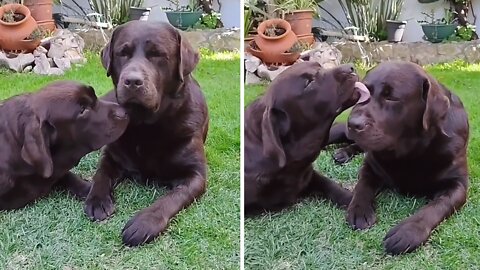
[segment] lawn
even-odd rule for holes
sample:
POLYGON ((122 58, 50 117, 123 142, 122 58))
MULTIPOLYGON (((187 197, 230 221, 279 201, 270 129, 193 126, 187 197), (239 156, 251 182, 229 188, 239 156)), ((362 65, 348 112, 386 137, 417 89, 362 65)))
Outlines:
MULTIPOLYGON (((409 198, 390 193, 383 193, 377 198, 377 225, 366 231, 353 231, 346 224, 344 211, 338 209, 328 202, 321 200, 307 200, 281 212, 245 220, 245 269, 423 269, 480 269, 480 210, 478 206, 480 202, 480 140, 480 96, 478 88, 480 84, 480 65, 469 65, 458 63, 432 66, 427 69, 441 82, 458 94, 464 103, 469 116, 470 124, 469 160, 470 180, 469 201, 460 212, 441 224, 433 234, 427 244, 411 254, 394 257, 384 254, 382 240, 389 229, 424 205, 425 201, 421 199, 409 198)), ((324 174, 348 186, 352 186, 356 183, 357 172, 363 157, 358 157, 345 166, 336 166, 331 157, 332 149, 322 152, 315 165, 324 174)), ((245 90, 245 105, 249 103, 263 92, 264 86, 248 86, 245 90)), ((339 118, 345 119, 346 113, 339 118)))
MULTIPOLYGON (((205 92, 210 113, 210 128, 207 143, 207 154, 209 169, 208 189, 206 194, 189 208, 181 212, 171 224, 167 232, 152 243, 138 248, 127 248, 122 245, 120 232, 126 222, 139 210, 149 205, 157 198, 163 194, 165 190, 142 186, 127 182, 122 183, 116 190, 117 211, 111 219, 101 223, 95 223, 88 220, 83 212, 83 202, 78 201, 64 193, 56 193, 32 205, 20 210, 8 212, 0 212, 0 269, 185 269, 239 269, 240 237, 239 227, 240 221, 240 190, 239 186, 240 154, 239 101, 240 62, 238 53, 219 53, 215 54, 204 51, 199 65, 195 72, 195 76, 205 92)), ((89 52, 86 66, 76 68, 59 77, 38 76, 30 74, 15 74, 0 69, 0 95, 1 99, 27 91, 33 91, 52 81, 63 79, 77 80, 94 86, 98 96, 112 89, 111 79, 106 77, 104 70, 97 55, 89 52)), ((84 158, 74 171, 89 179, 95 171, 99 153, 93 153, 84 158)))

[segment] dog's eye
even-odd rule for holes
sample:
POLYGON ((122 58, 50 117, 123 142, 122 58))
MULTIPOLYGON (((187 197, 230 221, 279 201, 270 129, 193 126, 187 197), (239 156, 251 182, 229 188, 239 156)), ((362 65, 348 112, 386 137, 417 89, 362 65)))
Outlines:
POLYGON ((88 114, 89 108, 87 106, 83 105, 82 104, 80 111, 79 110, 79 115, 82 116, 86 114, 87 112, 88 114))
POLYGON ((391 86, 387 85, 385 85, 382 90, 381 94, 384 99, 388 101, 399 101, 399 99, 393 96, 393 91, 391 86))
POLYGON ((160 57, 164 58, 165 57, 166 59, 167 55, 167 54, 164 53, 156 50, 151 50, 147 52, 147 57, 160 57))

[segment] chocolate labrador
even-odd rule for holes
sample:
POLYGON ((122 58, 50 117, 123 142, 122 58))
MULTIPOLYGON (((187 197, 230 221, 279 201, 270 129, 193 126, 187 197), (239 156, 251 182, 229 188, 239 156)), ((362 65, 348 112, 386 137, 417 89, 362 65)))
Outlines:
POLYGON ((292 204, 302 197, 309 195, 315 195, 328 199, 339 206, 347 207, 352 197, 352 193, 314 170, 312 164, 318 156, 321 149, 327 142, 329 129, 336 116, 349 107, 353 106, 357 101, 364 102, 369 96, 368 90, 358 81, 358 77, 351 65, 343 65, 330 70, 325 70, 316 62, 302 62, 294 65, 282 73, 271 83, 264 96, 250 104, 245 112, 245 175, 244 179, 245 187, 245 211, 247 215, 257 214, 265 210, 278 210, 292 204))
POLYGON ((0 170, 0 210, 18 209, 46 195, 55 187, 66 190, 77 197, 85 199, 89 191, 90 184, 68 170, 76 166, 84 155, 118 139, 127 127, 128 119, 125 110, 115 103, 98 100, 92 87, 74 82, 62 81, 50 84, 36 93, 17 96, 0 103, 0 170))
POLYGON ((466 201, 468 185, 467 156, 466 152, 469 133, 467 115, 459 98, 417 65, 409 62, 392 61, 382 63, 368 73, 363 81, 372 94, 369 103, 356 105, 352 110, 348 123, 347 135, 367 153, 359 173, 359 180, 354 190, 353 198, 347 210, 347 223, 355 229, 365 229, 371 227, 376 221, 374 204, 376 195, 383 189, 391 189, 401 193, 429 198, 429 203, 414 214, 401 222, 389 231, 384 239, 384 246, 387 253, 396 254, 411 252, 427 241, 433 229, 440 223, 462 207, 466 201))
POLYGON ((123 243, 129 246, 137 246, 151 241, 166 229, 169 222, 179 211, 188 206, 205 192, 207 167, 204 148, 208 127, 208 116, 206 102, 199 85, 191 75, 199 60, 199 55, 174 27, 167 23, 156 23, 140 21, 132 21, 116 28, 110 41, 102 52, 102 62, 113 82, 115 89, 104 98, 119 102, 127 111, 131 120, 126 132, 115 142, 108 145, 104 150, 98 170, 93 178, 94 182, 85 204, 85 213, 93 220, 104 220, 114 212, 113 188, 117 181, 126 178, 171 187, 170 191, 148 207, 139 212, 127 222, 122 232, 123 243))

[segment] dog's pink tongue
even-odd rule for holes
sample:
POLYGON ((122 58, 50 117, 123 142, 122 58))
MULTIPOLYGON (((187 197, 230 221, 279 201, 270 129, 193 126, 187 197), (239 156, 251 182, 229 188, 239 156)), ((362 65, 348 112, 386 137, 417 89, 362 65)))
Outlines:
POLYGON ((360 82, 356 82, 355 85, 355 89, 360 93, 360 97, 358 101, 357 100, 357 104, 360 103, 367 101, 370 97, 370 92, 366 86, 362 83, 360 82))

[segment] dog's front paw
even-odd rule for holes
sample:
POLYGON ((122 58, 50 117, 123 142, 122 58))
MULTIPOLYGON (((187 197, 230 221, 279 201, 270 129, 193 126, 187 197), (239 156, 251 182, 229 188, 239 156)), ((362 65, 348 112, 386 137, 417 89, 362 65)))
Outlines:
POLYGON ((348 162, 352 159, 352 155, 348 153, 345 149, 341 148, 335 151, 332 156, 336 164, 344 164, 348 162))
POLYGON ((113 199, 111 195, 101 197, 96 195, 89 194, 85 202, 84 209, 85 214, 92 220, 97 221, 101 221, 107 218, 113 214, 115 210, 115 205, 114 207, 113 199))
POLYGON ((389 231, 385 237, 383 242, 386 252, 390 254, 395 255, 411 252, 421 245, 427 241, 430 234, 430 231, 424 226, 421 223, 408 221, 398 224, 389 231))
POLYGON ((376 220, 375 209, 374 211, 373 205, 369 204, 362 205, 356 204, 350 204, 347 210, 347 221, 350 226, 354 229, 363 230, 371 227, 375 224, 376 220))
POLYGON ((128 221, 122 231, 122 240, 124 244, 131 247, 140 245, 151 242, 167 228, 168 223, 168 219, 155 215, 149 212, 140 212, 128 221))

